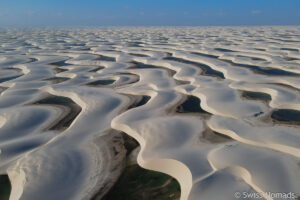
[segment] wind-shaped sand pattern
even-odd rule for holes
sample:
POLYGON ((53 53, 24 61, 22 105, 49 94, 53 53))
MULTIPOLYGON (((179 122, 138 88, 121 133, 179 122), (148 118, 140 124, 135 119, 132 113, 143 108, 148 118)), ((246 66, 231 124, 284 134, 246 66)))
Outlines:
POLYGON ((297 199, 300 194, 300 27, 275 27, 163 28, 120 28, 35 30, 2 30, 0 37, 0 199, 25 200, 138 199, 233 200, 235 192, 261 193, 265 199, 273 199, 266 193, 293 193, 297 199))

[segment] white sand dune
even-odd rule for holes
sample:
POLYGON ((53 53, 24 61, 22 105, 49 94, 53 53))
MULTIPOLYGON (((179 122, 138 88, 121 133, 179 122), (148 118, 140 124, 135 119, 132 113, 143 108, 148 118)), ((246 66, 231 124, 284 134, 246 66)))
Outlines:
POLYGON ((0 174, 7 174, 12 184, 10 200, 91 199, 95 197, 101 199, 115 183, 122 172, 126 162, 126 152, 120 132, 124 132, 137 140, 141 147, 136 160, 141 167, 165 173, 175 178, 181 186, 181 199, 202 200, 233 200, 235 192, 262 193, 264 199, 275 199, 264 193, 293 193, 300 197, 300 27, 274 27, 154 28, 125 28, 34 30, 4 30, 0 36, 0 174), (137 98, 150 98, 137 106, 137 98))

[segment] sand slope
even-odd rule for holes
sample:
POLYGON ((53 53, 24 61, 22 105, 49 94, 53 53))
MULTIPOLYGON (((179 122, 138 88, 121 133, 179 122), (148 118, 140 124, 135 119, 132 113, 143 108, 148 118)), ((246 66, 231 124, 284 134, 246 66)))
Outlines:
MULTIPOLYGON (((100 198, 112 187, 123 170, 126 152, 118 132, 124 132, 137 140, 142 148, 137 157, 138 164, 144 168, 164 172, 177 179, 181 187, 181 199, 198 199, 233 200, 235 192, 250 192, 293 193, 300 196, 300 52, 300 27, 282 27, 156 28, 148 28, 59 29, 55 30, 2 30, 0 40, 0 174, 8 174, 12 185, 11 200, 90 199, 96 195, 100 198)), ((265 194, 264 199, 273 199, 265 194)))

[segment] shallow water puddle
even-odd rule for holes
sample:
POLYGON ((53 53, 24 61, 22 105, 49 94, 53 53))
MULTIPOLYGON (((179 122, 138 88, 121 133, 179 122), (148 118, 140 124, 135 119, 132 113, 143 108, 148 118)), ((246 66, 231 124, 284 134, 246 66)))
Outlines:
POLYGON ((134 69, 159 69, 160 67, 153 65, 146 64, 138 62, 130 62, 135 65, 131 68, 134 69))
POLYGON ((280 122, 287 123, 295 124, 300 125, 300 111, 289 109, 280 109, 272 112, 271 117, 273 119, 280 122))
POLYGON ((176 112, 179 113, 196 113, 209 114, 209 113, 202 109, 200 105, 201 102, 200 99, 194 96, 188 96, 186 100, 180 105, 176 108, 176 112))
POLYGON ((67 97, 51 95, 49 94, 47 97, 33 103, 33 104, 40 105, 51 105, 55 106, 56 105, 65 107, 67 109, 64 113, 60 120, 49 128, 49 130, 62 130, 68 128, 75 119, 79 114, 81 112, 82 108, 74 102, 74 101, 67 97))
POLYGON ((151 98, 152 97, 148 96, 144 95, 145 96, 134 96, 135 100, 133 104, 128 107, 128 109, 130 109, 138 107, 146 104, 151 98))
POLYGON ((271 100, 271 96, 268 94, 260 92, 244 91, 242 91, 242 97, 244 97, 251 100, 256 100, 269 101, 271 100))
POLYGON ((96 67, 93 69, 87 72, 96 72, 105 68, 106 67, 99 66, 97 67, 96 67))
POLYGON ((16 79, 22 76, 23 75, 14 75, 16 76, 12 76, 1 78, 0 79, 0 83, 1 83, 12 80, 16 79))
POLYGON ((222 48, 215 48, 215 50, 223 52, 237 52, 232 50, 222 48))
POLYGON ((106 79, 102 79, 104 80, 99 80, 88 83, 87 85, 92 86, 105 86, 113 84, 115 81, 116 80, 106 79))
POLYGON ((62 61, 51 63, 50 64, 52 65, 61 67, 62 66, 68 66, 72 65, 65 62, 68 60, 64 60, 62 61))
POLYGON ((49 81, 53 84, 56 84, 64 82, 70 79, 71 78, 61 77, 51 77, 53 78, 44 79, 45 81, 49 81))
POLYGON ((11 185, 8 175, 0 175, 0 200, 8 200, 10 195, 11 189, 11 185))
POLYGON ((235 63, 231 61, 222 59, 219 59, 226 62, 232 65, 232 66, 243 67, 247 68, 257 73, 265 75, 278 76, 300 76, 300 74, 295 73, 286 71, 284 70, 272 68, 262 68, 254 65, 242 64, 235 63))
POLYGON ((99 56, 101 57, 94 59, 97 60, 102 61, 106 61, 115 62, 116 60, 116 58, 102 55, 99 56))
POLYGON ((213 76, 214 77, 218 77, 222 79, 226 79, 225 78, 223 73, 213 69, 207 65, 200 63, 195 62, 183 59, 174 57, 167 57, 163 59, 168 60, 170 60, 186 64, 193 65, 202 69, 203 71, 203 75, 213 76))

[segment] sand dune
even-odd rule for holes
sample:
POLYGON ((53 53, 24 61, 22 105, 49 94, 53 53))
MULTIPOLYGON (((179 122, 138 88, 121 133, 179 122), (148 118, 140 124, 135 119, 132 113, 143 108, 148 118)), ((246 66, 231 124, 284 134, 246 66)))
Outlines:
POLYGON ((115 183, 125 167, 126 151, 120 133, 124 132, 138 141, 141 148, 137 156, 137 163, 143 168, 165 173, 175 178, 181 186, 181 199, 217 200, 234 199, 235 192, 262 193, 264 199, 273 199, 264 192, 277 193, 291 193, 300 196, 300 53, 300 27, 274 27, 154 28, 126 28, 31 30, 4 30, 0 38, 0 174, 8 175, 12 186, 10 200, 71 199, 101 199, 115 183), (20 37, 11 39, 17 32, 20 37))

